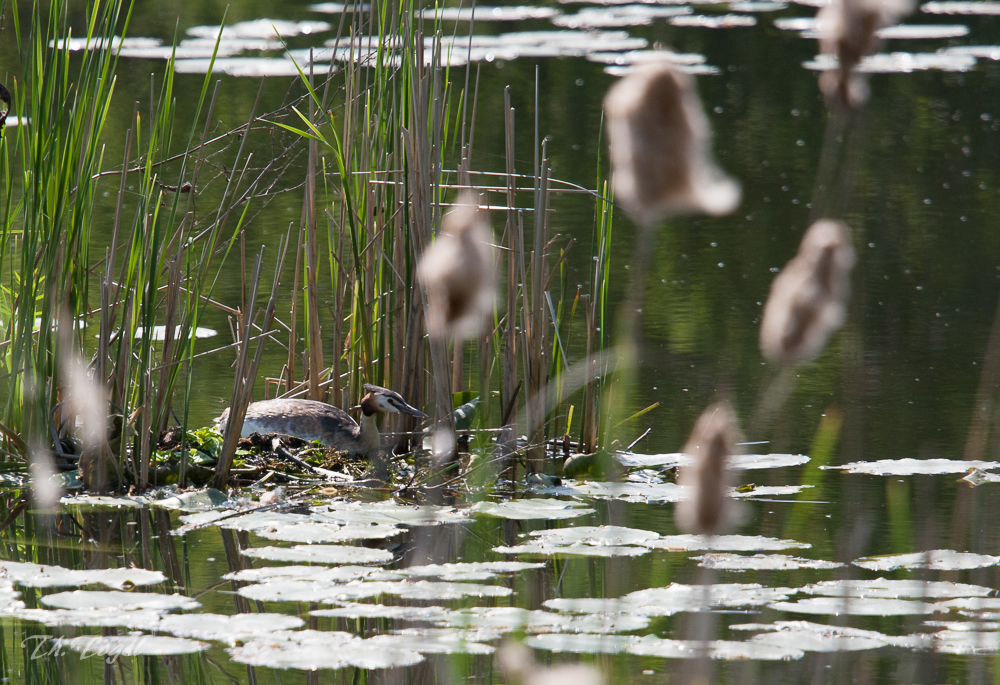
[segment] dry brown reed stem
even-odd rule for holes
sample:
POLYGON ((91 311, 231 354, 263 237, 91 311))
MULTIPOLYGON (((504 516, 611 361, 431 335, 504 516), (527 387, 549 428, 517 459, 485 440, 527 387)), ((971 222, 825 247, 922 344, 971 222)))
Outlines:
POLYGON ((693 212, 721 215, 731 212, 738 205, 740 197, 739 185, 724 175, 710 156, 710 129, 696 92, 693 78, 667 63, 642 67, 621 80, 610 89, 605 99, 609 144, 614 177, 615 198, 647 224, 669 214, 693 212))
POLYGON ((454 337, 458 347, 463 339, 479 336, 493 312, 496 287, 492 233, 485 221, 474 193, 466 193, 462 199, 463 204, 445 215, 437 239, 424 252, 417 267, 417 277, 427 292, 426 322, 429 335, 446 341, 454 337))
POLYGON ((822 53, 837 56, 838 66, 822 73, 819 80, 819 86, 831 108, 857 107, 867 99, 867 85, 855 74, 855 68, 865 56, 874 53, 880 42, 876 34, 879 29, 893 24, 913 10, 913 0, 832 0, 816 14, 820 37, 820 49, 822 53))
POLYGON ((830 336, 841 327, 845 319, 850 287, 850 273, 855 261, 849 228, 841 222, 825 219, 813 224, 804 235, 797 254, 773 281, 768 299, 764 308, 760 333, 760 343, 763 356, 770 362, 787 366, 811 360, 822 352, 830 336))
POLYGON ((675 518, 678 528, 687 533, 714 535, 722 532, 733 523, 733 502, 728 493, 730 482, 727 458, 735 453, 741 437, 734 412, 727 403, 718 403, 708 407, 701 415, 696 423, 683 452, 693 457, 693 461, 680 469, 677 481, 679 485, 689 487, 689 498, 678 503, 675 510, 675 518))

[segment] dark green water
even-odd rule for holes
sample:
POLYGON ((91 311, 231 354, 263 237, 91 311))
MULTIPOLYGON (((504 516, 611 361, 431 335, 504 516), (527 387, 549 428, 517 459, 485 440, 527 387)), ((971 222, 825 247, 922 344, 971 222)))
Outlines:
MULTIPOLYGON (((846 215, 858 251, 848 323, 817 362, 801 369, 796 389, 778 416, 762 452, 810 454, 823 414, 842 411, 843 427, 829 463, 908 458, 964 458, 1000 288, 1000 104, 1000 64, 982 58, 970 73, 923 72, 873 76, 870 99, 857 129, 856 193, 846 215)), ((759 318, 774 273, 794 255, 809 218, 827 116, 813 73, 800 65, 817 53, 815 41, 772 27, 773 17, 812 16, 812 8, 793 5, 777 13, 759 13, 757 27, 719 30, 672 27, 663 18, 628 32, 679 51, 700 53, 722 73, 697 79, 719 163, 743 185, 743 202, 733 215, 722 218, 670 218, 659 230, 643 314, 644 339, 639 385, 623 415, 660 401, 660 406, 629 428, 633 437, 652 427, 639 451, 678 452, 703 407, 721 396, 733 400, 749 439, 760 439, 749 415, 768 376, 757 346, 759 318)), ((785 553, 848 563, 860 556, 941 549, 1000 555, 997 483, 970 489, 954 475, 889 477, 841 474, 801 467, 739 473, 758 485, 798 485, 808 473, 820 480, 805 503, 786 496, 750 503, 742 533, 798 539, 813 548, 785 553)), ((509 84, 517 117, 517 172, 531 171, 535 81, 537 72, 539 135, 546 137, 554 177, 595 189, 603 98, 615 78, 584 58, 524 59, 481 64, 474 169, 503 171, 502 89, 509 84)), ((173 544, 182 576, 172 578, 174 589, 199 599, 204 611, 231 615, 237 610, 230 583, 219 578, 230 569, 219 529, 211 527, 174 539, 157 529, 156 513, 141 511, 78 515, 97 543, 25 530, 4 555, 72 568, 135 565, 170 571, 165 545, 173 544), (144 545, 134 531, 148 525, 157 537, 144 545)), ((853 652, 808 652, 797 661, 718 661, 711 681, 775 683, 987 683, 1000 677, 994 649, 974 656, 887 647, 853 652)), ((251 673, 215 643, 202 656, 123 658, 111 677, 129 682, 354 682, 504 682, 490 656, 428 655, 425 663, 408 669, 306 672, 258 667, 251 673)), ((636 590, 704 579, 690 553, 656 550, 639 558, 561 558, 543 568, 503 578, 516 594, 492 601, 535 609, 552 597, 617 597, 636 590)), ((612 524, 675 535, 672 505, 591 501, 595 514, 566 522, 477 520, 442 528, 435 562, 497 560, 492 546, 514 542, 516 534, 543 527, 612 524)), ((5 620, 3 638, 9 682, 98 682, 106 676, 99 657, 81 660, 73 653, 26 662, 20 652, 20 637, 41 632, 35 622, 5 620)), ((715 614, 721 639, 746 639, 733 623, 809 620, 900 635, 928 632, 930 616, 811 616, 766 609, 715 614)), ((538 659, 594 662, 614 683, 687 683, 688 662, 626 655, 560 655, 538 650, 538 659)), ((578 239, 569 260, 568 292, 589 287, 593 200, 565 194, 554 201, 553 231, 578 239)), ((224 3, 139 2, 129 34, 171 39, 175 30, 222 21, 224 3)), ((148 109, 149 78, 162 79, 162 61, 122 60, 105 159, 118 161, 135 100, 148 109)), ((193 418, 204 425, 228 403, 232 356, 207 357, 196 369, 193 418)), ((910 21, 967 24, 971 34, 955 40, 892 41, 890 50, 931 51, 954 44, 991 45, 1000 42, 1000 18, 939 16, 916 13, 910 21)), ((834 571, 717 571, 715 581, 795 588, 821 580, 878 576, 851 566, 834 571)), ((249 225, 248 243, 272 245, 300 215, 301 191, 278 195, 249 225)), ((248 118, 260 81, 222 76, 216 131, 230 131, 248 118)), ((316 19, 303 2, 230 4, 226 22, 259 18, 316 19)), ((633 231, 623 211, 615 219, 612 286, 617 302, 626 287, 633 231)), ((968 571, 893 571, 884 577, 947 580, 1000 588, 1000 565, 968 571)), ((179 141, 186 135, 202 76, 177 75, 179 141)), ((395 628, 390 621, 321 618, 316 628, 347 630, 366 636, 395 628)), ((692 613, 655 618, 638 635, 685 638, 692 613)), ((289 78, 269 78, 261 109, 271 111, 302 89, 289 78)), ((983 387, 988 432, 980 460, 997 458, 995 386, 983 387)), ((483 33, 551 28, 547 21, 476 26, 483 33)), ((239 280, 222 278, 214 297, 230 305, 238 300, 239 280)), ((118 180, 110 178, 97 215, 110 223, 118 180)), ((221 331, 204 349, 229 342, 225 317, 212 312, 205 324, 221 331)), ((583 328, 577 324, 565 339, 573 358, 583 357, 583 328)), ((277 601, 265 609, 307 617, 308 605, 277 601)), ((276 377, 285 357, 275 349, 263 372, 276 377)), ((319 44, 324 35, 291 40, 293 48, 319 44)), ((252 547, 272 544, 251 534, 252 547)), ((426 544, 413 533, 410 548, 426 544)))

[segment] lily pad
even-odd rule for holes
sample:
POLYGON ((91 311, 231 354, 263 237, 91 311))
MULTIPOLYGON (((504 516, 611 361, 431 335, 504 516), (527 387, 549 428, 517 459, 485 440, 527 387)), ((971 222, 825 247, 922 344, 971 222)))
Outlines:
POLYGON ((903 568, 911 569, 920 568, 927 568, 935 570, 962 570, 992 566, 1000 562, 1000 557, 949 550, 931 550, 919 553, 868 557, 856 560, 852 564, 873 571, 887 571, 903 568))
POLYGON ((191 36, 207 39, 217 39, 221 31, 222 38, 273 38, 278 35, 284 38, 323 32, 332 28, 329 23, 321 21, 293 21, 261 18, 256 20, 239 22, 228 26, 210 25, 195 26, 187 29, 186 33, 191 36))
POLYGON ((370 539, 383 539, 395 536, 404 531, 394 525, 385 524, 365 525, 354 524, 341 526, 336 524, 301 522, 303 523, 271 524, 255 530, 258 535, 267 539, 291 542, 314 543, 322 543, 343 542, 370 539))
POLYGON ((296 545, 291 548, 271 547, 266 547, 247 549, 242 552, 245 556, 276 561, 300 562, 330 564, 379 564, 391 562, 394 556, 386 550, 352 546, 296 545))
POLYGON ((388 668, 413 665, 423 660, 423 656, 416 651, 395 649, 385 644, 375 644, 346 633, 309 630, 295 631, 278 631, 259 637, 227 650, 234 661, 250 665, 270 668, 311 670, 322 669, 338 669, 350 666, 365 669, 388 668))
MULTIPOLYGON (((745 455, 733 455, 728 458, 728 467, 733 470, 747 470, 780 468, 800 465, 808 462, 810 458, 805 455, 781 454, 768 454, 764 455, 749 454, 745 455)), ((659 466, 671 468, 683 466, 690 464, 693 458, 689 455, 681 453, 676 453, 653 455, 646 455, 623 452, 619 452, 614 455, 622 464, 630 468, 644 468, 659 466)))
POLYGON ((533 531, 529 534, 534 536, 540 544, 556 545, 585 544, 603 546, 642 545, 649 541, 659 538, 659 534, 651 531, 617 526, 577 526, 567 528, 538 531, 533 531))
POLYGON ((512 591, 506 587, 462 582, 396 581, 356 581, 342 584, 307 581, 274 581, 240 588, 239 594, 250 599, 262 601, 279 601, 337 603, 380 596, 384 594, 397 595, 405 599, 422 600, 452 600, 467 597, 497 597, 511 595, 512 591))
POLYGON ((219 641, 234 644, 259 635, 281 630, 288 630, 301 627, 304 623, 299 617, 272 613, 266 615, 250 613, 227 615, 200 613, 190 613, 177 615, 163 615, 155 627, 155 631, 168 633, 180 637, 219 641))
POLYGON ((649 541, 643 544, 654 549, 661 549, 669 551, 697 551, 702 550, 747 552, 752 551, 778 551, 792 549, 807 549, 811 547, 809 543, 759 536, 729 535, 710 536, 694 535, 672 535, 649 541))
POLYGON ((923 475, 936 475, 968 472, 972 468, 983 470, 991 470, 1000 468, 1000 462, 992 462, 968 460, 933 459, 922 459, 904 458, 902 459, 888 459, 869 462, 865 461, 833 466, 820 466, 821 469, 839 470, 846 473, 858 474, 892 476, 923 475))
POLYGON ((120 611, 135 611, 144 609, 163 610, 191 610, 201 605, 191 598, 176 594, 171 595, 152 593, 108 591, 93 591, 77 590, 46 595, 41 598, 42 605, 63 609, 110 609, 120 611))
POLYGON ((120 590, 130 586, 150 585, 165 582, 168 578, 161 572, 135 568, 124 568, 81 570, 67 569, 59 566, 7 561, 0 561, 0 577, 28 587, 63 587, 67 586, 102 585, 120 590))
POLYGON ((342 524, 358 524, 362 525, 381 524, 418 526, 465 522, 471 520, 467 513, 451 507, 426 505, 422 506, 406 505, 387 500, 379 502, 358 502, 336 501, 311 508, 311 519, 321 522, 332 522, 342 524))
POLYGON ((493 647, 466 639, 461 632, 453 630, 427 630, 406 629, 392 633, 373 636, 365 641, 373 646, 382 646, 394 650, 407 650, 419 652, 425 654, 477 654, 481 655, 490 654, 494 651, 493 647))
POLYGON ((712 553, 690 558, 699 560, 700 567, 741 572, 746 571, 775 570, 819 569, 824 570, 842 567, 844 564, 835 562, 802 558, 777 554, 760 554, 749 556, 725 553, 712 553))
POLYGON ((525 570, 544 567, 545 563, 511 562, 467 562, 463 563, 454 563, 408 567, 397 571, 401 575, 410 576, 437 577, 447 581, 488 580, 493 578, 500 574, 517 573, 525 570))
POLYGON ((340 566, 331 568, 323 566, 292 565, 288 566, 265 567, 253 569, 246 569, 223 575, 223 579, 257 583, 265 582, 291 580, 306 580, 320 582, 347 582, 360 579, 382 571, 377 567, 351 566, 340 566))
POLYGON ((763 631, 750 640, 755 643, 813 652, 863 651, 896 644, 895 639, 876 631, 864 630, 842 626, 834 626, 803 621, 779 621, 772 624, 739 624, 730 626, 730 630, 744 630, 763 631))
POLYGON ((650 551, 649 547, 594 545, 580 543, 568 545, 551 545, 540 542, 526 542, 528 543, 512 546, 500 546, 493 548, 493 551, 502 554, 539 555, 543 556, 564 555, 569 555, 603 557, 640 556, 650 551))
POLYGON ((524 639, 524 644, 535 649, 557 652, 583 653, 590 654, 616 654, 625 652, 630 646, 638 642, 639 638, 635 636, 577 633, 551 633, 530 636, 524 639))
POLYGON ((81 636, 70 638, 55 638, 56 645, 81 653, 84 657, 91 655, 100 655, 108 657, 127 657, 144 655, 157 656, 189 654, 203 651, 209 647, 208 643, 176 637, 145 635, 128 635, 126 636, 81 636))
POLYGON ((324 617, 348 618, 352 619, 367 618, 384 618, 398 620, 423 621, 434 621, 451 613, 448 609, 438 606, 388 606, 380 604, 367 604, 350 603, 331 609, 310 610, 310 615, 324 617))
POLYGON ((652 636, 647 636, 629 645, 626 651, 634 655, 685 659, 696 658, 702 654, 702 648, 712 659, 729 660, 789 660, 801 658, 804 652, 791 646, 784 646, 750 642, 713 641, 707 643, 703 648, 697 641, 662 639, 652 636))
POLYGON ((765 605, 788 598, 795 591, 789 588, 766 588, 758 584, 742 584, 686 585, 675 583, 665 587, 635 591, 617 599, 585 598, 574 599, 568 598, 551 599, 542 603, 546 607, 560 612, 598 614, 621 612, 645 616, 666 616, 685 611, 697 611, 712 607, 734 608, 765 605))
POLYGON ((824 581, 802 587, 799 591, 806 594, 839 597, 876 598, 932 598, 936 599, 966 597, 986 597, 994 591, 987 587, 943 581, 889 580, 880 578, 871 580, 824 581))
POLYGON ((582 503, 551 499, 521 499, 501 502, 491 502, 487 501, 479 502, 470 507, 470 511, 478 514, 516 520, 531 520, 535 519, 552 520, 574 518, 593 513, 593 509, 585 507, 582 503))
POLYGON ((813 597, 791 602, 778 602, 770 605, 772 609, 789 612, 825 615, 855 615, 878 616, 916 615, 933 613, 934 609, 932 604, 911 600, 870 597, 813 597))

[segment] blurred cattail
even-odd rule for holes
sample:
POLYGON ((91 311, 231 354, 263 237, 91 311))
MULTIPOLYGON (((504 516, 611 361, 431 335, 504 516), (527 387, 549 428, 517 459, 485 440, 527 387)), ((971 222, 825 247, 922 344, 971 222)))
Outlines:
POLYGON ((666 63, 643 66, 611 87, 605 99, 610 152, 614 175, 615 198, 647 224, 664 215, 693 212, 721 215, 734 211, 740 200, 739 184, 724 175, 711 158, 709 126, 696 91, 693 78, 666 63))
POLYGON ((481 214, 472 194, 465 196, 457 208, 445 215, 440 232, 432 245, 427 248, 420 260, 417 270, 418 279, 428 292, 427 323, 428 334, 440 339, 473 337, 479 334, 493 311, 496 283, 491 231, 481 214))
POLYGON ((679 470, 677 483, 690 489, 689 497, 676 505, 675 518, 678 528, 686 533, 714 535, 723 532, 734 521, 734 504, 727 491, 730 483, 727 458, 736 453, 737 445, 741 438, 734 413, 728 403, 718 403, 708 407, 698 419, 683 452, 693 457, 693 461, 679 470))
POLYGON ((592 666, 581 664, 563 664, 550 667, 539 665, 535 660, 530 649, 522 643, 508 640, 497 651, 497 657, 505 677, 505 682, 511 685, 604 685, 605 680, 600 672, 592 666))
POLYGON ((820 35, 820 49, 822 53, 836 56, 838 60, 837 68, 826 71, 820 76, 819 86, 830 104, 840 107, 861 105, 867 97, 867 88, 865 82, 852 72, 864 56, 871 54, 877 49, 879 42, 876 34, 879 29, 896 23, 913 9, 912 0, 831 0, 817 15, 818 30, 820 35))
POLYGON ((850 287, 850 273, 855 260, 849 229, 841 222, 830 220, 819 220, 810 227, 803 238, 797 254, 773 281, 768 299, 763 312, 760 334, 761 351, 767 361, 788 365, 813 359, 823 350, 829 338, 844 322, 850 287))

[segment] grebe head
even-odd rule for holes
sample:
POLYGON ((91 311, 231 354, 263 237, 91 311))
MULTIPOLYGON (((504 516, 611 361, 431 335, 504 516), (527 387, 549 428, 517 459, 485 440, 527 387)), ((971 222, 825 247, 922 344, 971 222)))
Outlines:
POLYGON ((366 392, 361 404, 362 411, 365 415, 370 416, 376 413, 403 413, 422 418, 427 418, 426 414, 411 406, 397 393, 386 388, 369 384, 362 386, 366 392))

